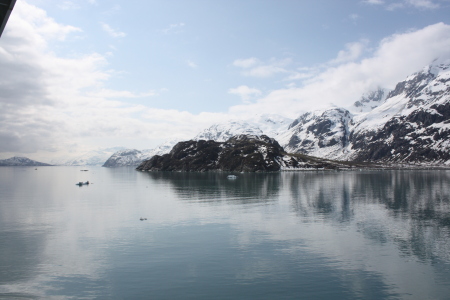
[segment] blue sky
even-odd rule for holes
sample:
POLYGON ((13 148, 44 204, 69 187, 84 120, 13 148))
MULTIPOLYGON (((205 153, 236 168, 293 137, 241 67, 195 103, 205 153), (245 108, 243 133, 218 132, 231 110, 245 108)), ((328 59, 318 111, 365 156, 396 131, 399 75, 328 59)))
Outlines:
POLYGON ((141 149, 152 148, 168 139, 189 139, 206 126, 233 118, 247 118, 256 114, 277 113, 293 119, 303 112, 331 104, 349 106, 363 94, 378 87, 393 88, 395 83, 438 58, 450 58, 450 0, 293 1, 175 0, 162 1, 42 0, 18 0, 0 42, 0 78, 9 78, 0 82, 0 158, 15 155, 43 158, 77 154, 100 147, 122 146, 141 149))

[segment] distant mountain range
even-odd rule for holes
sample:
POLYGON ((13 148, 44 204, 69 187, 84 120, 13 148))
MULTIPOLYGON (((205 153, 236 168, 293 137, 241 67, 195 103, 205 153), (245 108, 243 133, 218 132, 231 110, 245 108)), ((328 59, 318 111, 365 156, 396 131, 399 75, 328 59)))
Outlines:
MULTIPOLYGON (((349 108, 335 107, 305 113, 294 120, 275 115, 263 115, 250 120, 233 120, 225 123, 215 124, 196 135, 193 140, 212 140, 223 143, 233 136, 242 134, 253 135, 266 135, 276 139, 286 152, 301 154, 335 160, 361 161, 383 163, 397 163, 426 164, 450 166, 450 61, 441 62, 437 61, 397 84, 393 91, 380 88, 365 94, 349 108)), ((121 159, 108 166, 117 166, 124 165, 125 157, 135 155, 133 152, 121 153, 121 159)), ((156 152, 148 151, 130 164, 136 164, 151 157, 156 152)), ((160 151, 158 155, 170 152, 170 147, 160 151)))
POLYGON ((12 157, 12 158, 0 160, 0 166, 50 166, 52 165, 48 164, 32 160, 28 158, 24 157, 12 157))
POLYGON ((76 157, 68 159, 64 158, 65 159, 57 159, 50 162, 55 165, 72 166, 102 166, 108 158, 116 152, 121 151, 125 149, 124 147, 115 147, 111 148, 106 148, 90 151, 76 157))
MULTIPOLYGON (((259 115, 249 120, 236 120, 215 124, 198 133, 192 140, 212 140, 218 142, 225 142, 234 136, 243 134, 257 136, 266 135, 274 139, 289 153, 301 154, 334 160, 362 161, 381 163, 399 163, 426 164, 450 166, 450 61, 436 62, 409 76, 397 84, 393 91, 380 88, 365 94, 350 107, 331 107, 302 114, 295 120, 276 115, 259 115)), ((53 164, 64 165, 102 165, 106 167, 129 166, 136 166, 156 155, 167 154, 178 141, 169 141, 153 149, 145 150, 114 148, 89 153, 69 161, 52 161, 53 164)))

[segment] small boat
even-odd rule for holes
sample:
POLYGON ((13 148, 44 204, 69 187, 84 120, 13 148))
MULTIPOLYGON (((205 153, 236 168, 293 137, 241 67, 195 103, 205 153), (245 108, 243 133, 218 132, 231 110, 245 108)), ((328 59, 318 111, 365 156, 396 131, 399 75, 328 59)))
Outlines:
POLYGON ((229 175, 228 174, 227 179, 237 179, 237 176, 235 175, 229 175))
POLYGON ((145 218, 141 217, 140 220, 141 221, 147 220, 147 218, 145 218))
POLYGON ((87 182, 79 182, 75 184, 79 186, 85 185, 89 185, 90 184, 89 181, 85 181, 87 182))

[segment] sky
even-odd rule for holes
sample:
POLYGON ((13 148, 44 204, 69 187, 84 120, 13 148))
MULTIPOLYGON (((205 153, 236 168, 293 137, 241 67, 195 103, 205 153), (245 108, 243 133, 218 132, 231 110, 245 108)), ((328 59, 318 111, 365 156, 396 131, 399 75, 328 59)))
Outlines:
POLYGON ((43 161, 64 157, 73 157, 88 151, 119 146, 141 150, 153 148, 167 140, 188 140, 210 125, 233 119, 248 119, 260 114, 276 114, 295 119, 304 112, 332 105, 348 107, 366 93, 379 87, 393 89, 396 83, 438 59, 450 59, 450 0, 349 0, 343 1, 321 0, 167 0, 163 1, 67 0, 18 0, 0 39, 0 158, 23 156, 43 161))

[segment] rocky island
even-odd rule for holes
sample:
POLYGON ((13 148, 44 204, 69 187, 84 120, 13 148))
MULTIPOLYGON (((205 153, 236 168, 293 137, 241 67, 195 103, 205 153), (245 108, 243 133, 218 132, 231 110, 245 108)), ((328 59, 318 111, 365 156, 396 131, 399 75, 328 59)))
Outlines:
POLYGON ((192 172, 218 171, 241 172, 274 172, 284 170, 330 169, 355 167, 355 165, 350 165, 343 162, 334 162, 330 160, 314 158, 299 154, 287 154, 276 140, 265 135, 238 135, 232 137, 225 142, 219 142, 211 140, 192 140, 177 143, 169 153, 161 156, 156 155, 140 164, 136 169, 142 171, 179 171, 192 172))

